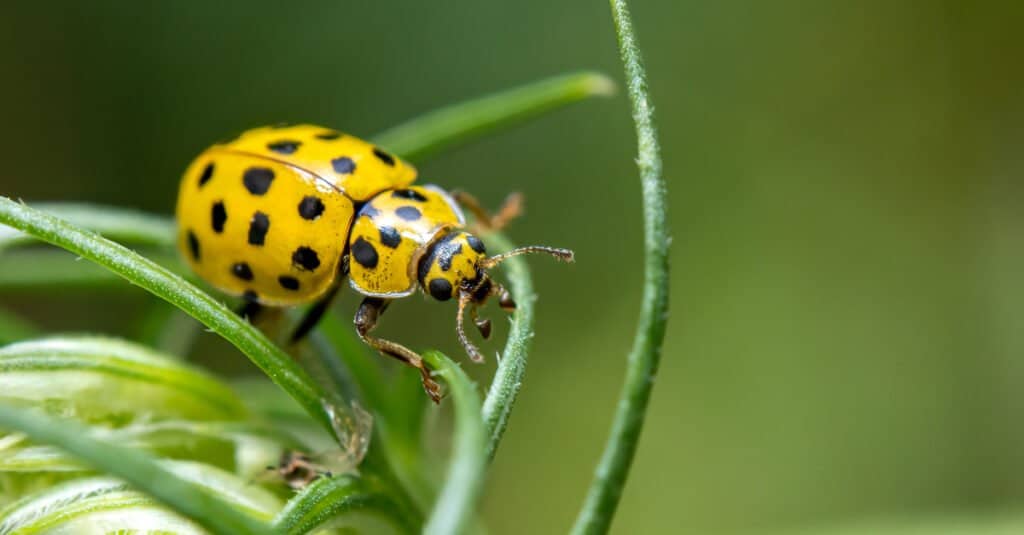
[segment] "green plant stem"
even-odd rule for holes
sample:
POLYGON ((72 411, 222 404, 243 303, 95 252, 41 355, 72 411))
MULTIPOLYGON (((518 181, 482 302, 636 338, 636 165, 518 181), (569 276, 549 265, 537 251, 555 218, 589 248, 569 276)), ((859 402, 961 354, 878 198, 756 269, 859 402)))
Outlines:
POLYGON ((628 361, 627 373, 610 435, 586 499, 572 530, 575 535, 607 533, 619 502, 638 443, 657 370, 667 321, 669 275, 668 252, 669 241, 666 218, 666 186, 663 178, 659 144, 653 120, 653 108, 648 95, 646 76, 625 0, 611 0, 610 4, 626 74, 628 95, 631 101, 638 142, 638 165, 642 188, 644 227, 645 280, 638 326, 628 361))
POLYGON ((375 514, 386 519, 401 532, 411 534, 417 532, 417 526, 406 521, 408 514, 380 488, 376 488, 371 482, 354 476, 343 475, 331 478, 324 477, 317 479, 289 501, 276 517, 273 524, 278 531, 285 534, 298 534, 310 533, 324 524, 346 513, 360 511, 375 514))
POLYGON ((272 533, 270 527, 244 513, 207 490, 184 480, 159 464, 150 456, 135 449, 92 438, 88 429, 72 421, 53 418, 33 409, 19 409, 0 405, 0 427, 23 433, 35 441, 59 447, 91 466, 122 479, 213 532, 226 535, 272 533))
POLYGON ((389 129, 373 137, 375 142, 412 161, 420 160, 439 151, 498 128, 508 126, 541 114, 552 109, 585 99, 592 96, 613 94, 615 86, 611 80, 599 73, 583 72, 553 77, 434 111, 389 129))
POLYGON ((455 416, 454 442, 452 457, 444 484, 423 532, 429 535, 457 535, 464 532, 473 519, 477 502, 484 483, 487 458, 485 453, 486 439, 480 415, 480 399, 475 387, 463 370, 447 357, 435 350, 423 353, 423 358, 448 385, 454 406, 455 416))
POLYGON ((8 225, 95 262, 186 312, 233 344, 291 396, 334 437, 335 420, 325 402, 330 398, 292 359, 246 321, 240 318, 221 303, 165 268, 113 242, 45 213, 0 196, 0 223, 8 225))
MULTIPOLYGON (((482 413, 487 441, 487 457, 492 459, 507 426, 509 417, 521 386, 526 369, 529 347, 533 334, 534 303, 536 299, 527 263, 522 257, 512 257, 502 264, 507 275, 512 293, 515 298, 517 306, 511 320, 511 325, 505 347, 483 404, 482 413)), ((487 237, 501 252, 514 248, 513 244, 502 235, 494 234, 487 237)))

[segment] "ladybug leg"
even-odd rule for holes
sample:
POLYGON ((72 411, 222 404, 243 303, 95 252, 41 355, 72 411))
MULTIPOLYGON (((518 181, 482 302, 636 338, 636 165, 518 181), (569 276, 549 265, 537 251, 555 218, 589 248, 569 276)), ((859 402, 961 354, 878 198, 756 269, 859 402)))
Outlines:
POLYGON ((369 333, 376 327, 378 319, 390 301, 379 298, 365 297, 354 316, 354 324, 360 338, 368 345, 381 353, 398 359, 413 367, 419 369, 424 389, 434 403, 440 403, 441 395, 440 385, 434 381, 421 356, 409 349, 397 343, 371 336, 369 333))
POLYGON ((255 324, 258 319, 265 310, 265 308, 257 301, 243 296, 243 302, 235 311, 237 315, 251 323, 255 324))
POLYGON ((318 323, 333 301, 340 288, 340 284, 335 284, 308 309, 289 339, 289 343, 294 344, 304 339, 318 323))
POLYGON ((337 294, 341 286, 341 280, 348 276, 349 272, 349 255, 343 255, 339 264, 339 276, 334 285, 309 308, 289 339, 289 343, 294 344, 300 341, 306 337, 318 323, 333 301, 337 294))
POLYGON ((522 214, 524 201, 523 195, 517 191, 508 195, 497 213, 493 216, 484 208, 476 197, 464 191, 456 190, 450 193, 454 199, 474 215, 479 230, 490 231, 498 231, 502 229, 512 220, 522 214))

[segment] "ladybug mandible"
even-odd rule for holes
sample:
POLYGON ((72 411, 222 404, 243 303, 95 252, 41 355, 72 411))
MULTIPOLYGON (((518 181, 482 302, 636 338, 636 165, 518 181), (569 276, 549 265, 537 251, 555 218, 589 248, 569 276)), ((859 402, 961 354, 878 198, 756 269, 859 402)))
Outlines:
POLYGON ((490 216, 470 194, 446 191, 434 185, 413 186, 417 171, 406 162, 364 140, 321 126, 302 125, 251 129, 230 142, 215 144, 197 157, 186 170, 180 186, 177 210, 179 248, 193 271, 226 294, 243 297, 242 315, 254 318, 264 306, 283 307, 313 303, 291 337, 292 343, 302 339, 318 322, 347 276, 352 289, 365 296, 355 315, 354 324, 360 338, 371 347, 419 369, 425 390, 436 403, 440 400, 440 390, 420 356, 405 346, 370 335, 390 301, 413 294, 418 288, 439 301, 456 300, 458 304, 456 328, 458 339, 472 360, 480 363, 484 358, 463 330, 464 317, 469 314, 485 339, 490 335, 490 321, 477 317, 477 307, 496 295, 503 310, 515 310, 515 303, 507 290, 490 278, 487 271, 514 254, 543 252, 565 261, 574 261, 570 250, 539 246, 523 247, 489 258, 481 239, 468 231, 460 205, 473 212, 481 229, 498 230, 520 213, 521 197, 513 193, 496 216, 490 216))

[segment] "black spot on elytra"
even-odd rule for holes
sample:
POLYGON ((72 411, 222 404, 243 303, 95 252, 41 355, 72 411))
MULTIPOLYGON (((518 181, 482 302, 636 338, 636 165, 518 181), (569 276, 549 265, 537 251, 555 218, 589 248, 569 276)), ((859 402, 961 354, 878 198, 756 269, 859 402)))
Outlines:
POLYGON ((335 172, 341 174, 350 174, 354 172, 356 168, 356 164, 350 157, 342 156, 332 160, 332 166, 335 172))
POLYGON ((321 216, 325 208, 323 203, 317 196, 305 196, 298 206, 298 212, 303 219, 310 220, 315 220, 321 216))
POLYGON ((259 297, 256 291, 250 289, 243 292, 242 299, 248 303, 254 303, 258 302, 259 297))
POLYGON ((341 133, 333 131, 327 131, 315 135, 316 138, 322 140, 334 140, 338 139, 343 136, 341 133))
POLYGON ((420 193, 414 190, 410 189, 399 189, 392 192, 392 197, 406 199, 421 202, 427 201, 426 197, 420 193))
POLYGON ((253 273, 250 267, 247 263, 243 262, 239 262, 232 265, 231 270, 232 274, 238 278, 245 281, 252 281, 254 277, 253 273))
POLYGON ((271 151, 284 155, 289 155, 295 153, 301 144, 301 142, 290 140, 283 140, 279 141, 268 143, 267 148, 271 151))
POLYGON ((281 286, 285 289, 289 290, 294 291, 299 289, 300 285, 299 281, 294 277, 286 275, 278 276, 278 281, 281 286))
POLYGON ((379 226, 380 242, 384 245, 391 248, 395 248, 401 243, 401 236, 395 228, 388 226, 379 226))
POLYGON ((412 206, 401 206, 396 209, 395 212, 399 217, 407 221, 414 221, 419 219, 422 215, 420 211, 416 208, 412 206))
POLYGON ((378 159, 384 163, 389 166, 395 166, 395 160, 393 156, 384 151, 380 149, 375 147, 372 152, 378 159))
POLYGON ((380 214, 380 211, 371 204, 367 203, 361 207, 358 211, 358 216, 365 216, 371 219, 375 217, 380 214))
POLYGON ((200 244, 197 237, 193 231, 189 230, 187 234, 187 239, 189 251, 194 261, 198 262, 200 259, 200 244))
POLYGON ((269 189, 274 178, 274 174, 271 169, 262 167, 251 167, 244 172, 243 177, 243 182, 247 190, 254 195, 264 195, 269 189))
POLYGON ((485 254, 486 250, 484 245, 482 241, 477 237, 473 235, 467 235, 466 239, 471 248, 478 253, 485 254))
POLYGON ((269 217, 265 213, 257 211, 252 217, 250 223, 248 235, 248 243, 252 245, 262 246, 264 244, 266 235, 269 229, 270 223, 269 217))
POLYGON ((301 246, 293 252, 292 259, 292 264, 303 270, 312 271, 319 267, 321 262, 316 251, 309 247, 305 246, 301 246))
POLYGON ((434 278, 429 282, 428 289, 431 296, 438 300, 443 301, 449 300, 452 296, 452 286, 447 280, 440 278, 434 278))
POLYGON ((359 237, 351 246, 351 256, 362 266, 368 269, 372 269, 376 267, 378 263, 378 255, 376 250, 371 243, 363 239, 363 237, 359 237))
POLYGON ((198 183, 199 187, 203 186, 212 178, 215 168, 214 163, 211 162, 206 165, 201 174, 198 183))
POLYGON ((223 232, 227 217, 226 209, 223 201, 217 201, 212 205, 211 214, 211 224, 213 231, 219 234, 223 232))

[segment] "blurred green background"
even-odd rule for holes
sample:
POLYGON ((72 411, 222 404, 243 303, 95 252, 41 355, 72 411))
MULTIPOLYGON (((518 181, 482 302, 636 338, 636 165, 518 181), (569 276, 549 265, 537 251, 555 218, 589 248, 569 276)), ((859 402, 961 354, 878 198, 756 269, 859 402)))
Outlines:
MULTIPOLYGON (((648 423, 614 530, 618 533, 771 533, 910 518, 1024 512, 1024 281, 1024 77, 1020 3, 967 1, 633 2, 661 130, 673 232, 672 316, 648 423)), ((594 69, 622 78, 608 8, 604 2, 78 2, 7 2, 0 23, 2 194, 32 200, 78 200, 172 213, 179 172, 206 144, 248 127, 281 121, 321 123, 364 136, 436 107, 569 70, 594 69)), ((529 212, 509 230, 515 241, 573 247, 579 261, 572 267, 532 258, 539 294, 536 338, 525 385, 489 482, 485 506, 492 533, 555 533, 570 526, 606 437, 632 335, 641 287, 641 223, 634 137, 627 101, 622 95, 579 105, 420 164, 424 180, 471 190, 493 206, 511 189, 526 192, 529 212)), ((95 313, 98 295, 81 292, 57 299, 22 294, 3 296, 2 304, 52 328, 130 333, 123 313, 95 313)), ((418 347, 440 347, 456 355, 452 308, 412 298, 393 307, 381 331, 418 347)), ((244 357, 222 346, 206 355, 218 369, 246 368, 244 357)), ((135 310, 151 299, 135 289, 104 305, 108 310, 135 310)), ((482 382, 493 372, 492 362, 472 370, 482 382)), ((355 311, 355 296, 342 297, 338 310, 355 311)))

